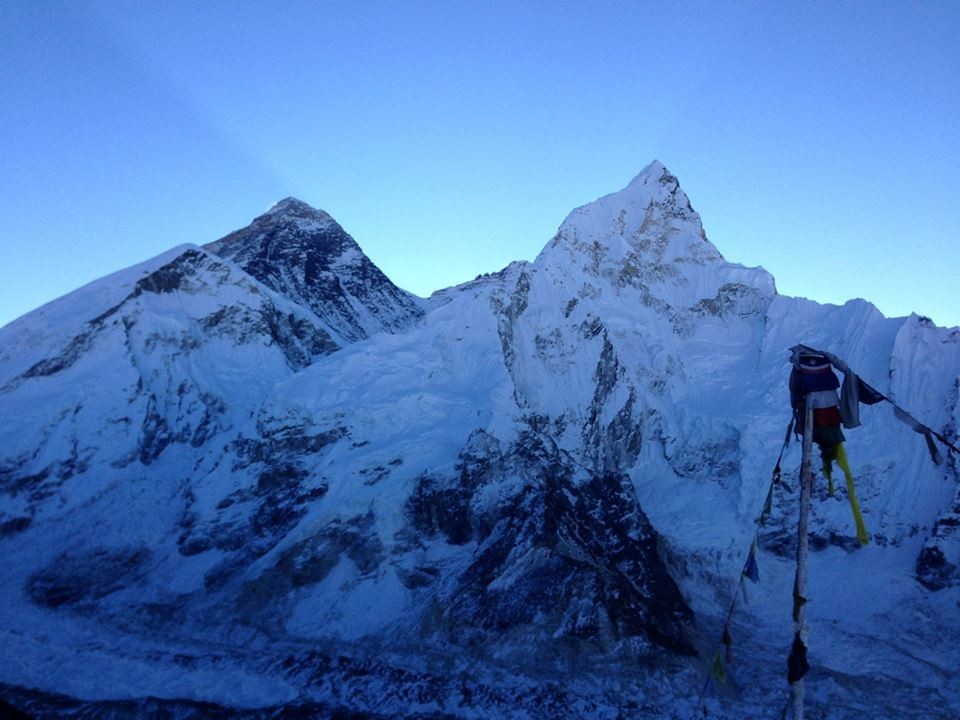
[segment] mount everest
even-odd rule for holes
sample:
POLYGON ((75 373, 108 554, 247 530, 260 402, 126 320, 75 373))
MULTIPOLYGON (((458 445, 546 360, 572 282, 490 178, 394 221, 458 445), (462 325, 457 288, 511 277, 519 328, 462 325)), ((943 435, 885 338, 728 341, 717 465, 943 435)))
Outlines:
MULTIPOLYGON (((533 263, 520 262, 422 300, 394 286, 329 215, 287 198, 247 227, 204 247, 184 246, 88 285, 0 328, 0 699, 34 714, 148 712, 157 706, 179 718, 219 712, 270 718, 292 708, 321 717, 343 711, 359 717, 691 717, 748 549, 789 417, 787 349, 799 341, 840 355, 866 380, 955 442, 960 418, 960 330, 939 328, 922 317, 886 318, 865 300, 834 306, 779 295, 768 272, 727 262, 711 243, 676 178, 655 161, 622 190, 573 211, 533 263)), ((811 524, 809 717, 953 717, 960 713, 960 534, 957 457, 933 466, 922 441, 879 405, 867 410, 846 443, 873 545, 857 550, 846 501, 817 482, 811 524)), ((788 448, 772 518, 759 534, 760 581, 737 611, 728 683, 704 701, 713 717, 777 717, 785 702, 799 449, 788 448)))

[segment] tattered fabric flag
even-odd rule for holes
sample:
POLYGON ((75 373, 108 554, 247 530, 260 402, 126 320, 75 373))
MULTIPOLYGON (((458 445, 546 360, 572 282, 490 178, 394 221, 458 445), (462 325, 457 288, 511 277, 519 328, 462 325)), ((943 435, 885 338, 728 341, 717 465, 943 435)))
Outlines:
POLYGON ((726 674, 719 648, 716 652, 712 662, 710 671, 712 676, 721 684, 726 684, 726 674))
POLYGON ((824 353, 835 367, 844 373, 844 381, 841 389, 839 410, 844 428, 855 428, 861 426, 859 404, 872 405, 887 398, 859 378, 842 359, 830 353, 824 353))
POLYGON ((754 582, 759 582, 759 570, 756 558, 756 541, 751 546, 751 548, 743 572, 744 575, 754 582))
MULTIPOLYGON (((835 367, 843 372, 845 377, 841 391, 839 409, 844 428, 854 428, 860 426, 859 404, 872 405, 885 400, 893 405, 896 417, 918 433, 924 435, 928 450, 934 463, 938 465, 942 464, 943 458, 933 441, 934 437, 955 453, 960 454, 960 448, 955 445, 942 434, 921 423, 900 407, 894 401, 865 382, 841 359, 831 353, 818 351, 803 345, 798 345, 790 349, 792 353, 791 362, 797 367, 802 354, 823 356, 835 367)), ((798 427, 797 434, 801 433, 798 427)))
POLYGON ((954 451, 960 453, 960 449, 953 445, 946 437, 920 422, 890 399, 858 378, 856 378, 856 392, 851 394, 857 396, 858 402, 870 405, 886 400, 894 406, 894 415, 916 432, 923 435, 932 460, 935 464, 939 465, 943 463, 943 458, 938 448, 934 442, 935 438, 954 451))
POLYGON ((868 405, 872 405, 880 402, 886 399, 884 395, 865 382, 857 375, 858 402, 868 405))
POLYGON ((761 515, 757 521, 760 526, 764 526, 767 518, 771 514, 773 499, 774 487, 781 482, 781 464, 784 453, 789 445, 794 425, 794 420, 792 416, 787 427, 784 440, 775 466, 772 472, 771 482, 761 515))
POLYGON ((729 632, 729 628, 725 627, 723 632, 722 643, 725 649, 725 657, 727 664, 731 664, 733 660, 732 647, 732 638, 729 632))
POLYGON ((943 464, 943 458, 935 444, 932 436, 930 432, 926 432, 924 435, 928 450, 934 463, 938 465, 943 464))
POLYGON ((894 413, 897 419, 904 423, 916 432, 923 435, 932 460, 935 464, 939 465, 943 463, 943 459, 938 449, 933 441, 933 433, 932 429, 918 421, 911 415, 895 404, 894 405, 894 413))
POLYGON ((788 669, 788 681, 792 684, 802 679, 810 668, 807 658, 807 649, 800 637, 800 633, 796 633, 793 642, 790 654, 787 661, 788 669))
POLYGON ((796 578, 795 581, 793 591, 793 618, 794 622, 799 622, 799 613, 802 606, 807 603, 807 599, 799 594, 796 578))
POLYGON ((702 706, 702 710, 700 716, 704 718, 708 718, 708 711, 706 703, 703 702, 705 698, 718 695, 715 681, 713 679, 712 675, 708 674, 706 678, 704 686, 701 692, 700 706, 702 706))
POLYGON ((759 521, 760 526, 764 526, 766 519, 772 512, 772 508, 774 485, 779 479, 779 472, 778 470, 774 477, 774 483, 770 486, 759 521))

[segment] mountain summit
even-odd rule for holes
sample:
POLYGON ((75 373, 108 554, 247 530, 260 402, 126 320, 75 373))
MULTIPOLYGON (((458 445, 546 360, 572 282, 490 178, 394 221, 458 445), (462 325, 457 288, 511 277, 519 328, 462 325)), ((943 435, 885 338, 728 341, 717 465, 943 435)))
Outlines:
MULTIPOLYGON (((291 198, 206 248, 184 246, 87 286, 0 329, 0 666, 0 697, 34 714, 207 715, 540 718, 692 716, 749 554, 762 578, 729 627, 736 663, 727 676, 733 689, 707 701, 714 718, 760 717, 785 701, 799 462, 795 445, 781 456, 782 479, 767 493, 789 418, 788 349, 801 342, 842 356, 871 385, 955 442, 960 421, 960 336, 918 317, 886 318, 863 299, 836 306, 779 295, 768 272, 728 262, 711 244, 676 177, 654 162, 622 190, 573 210, 534 262, 518 262, 422 303, 394 286, 329 215, 291 198), (759 533, 755 520, 767 501, 771 511, 759 533)), ((960 715, 960 629, 951 619, 960 600, 957 464, 932 465, 923 442, 883 404, 866 408, 846 447, 873 546, 861 550, 844 503, 817 481, 809 530, 811 715, 945 718, 960 715)))
POLYGON ((325 211, 314 208, 305 202, 293 197, 287 197, 277 202, 261 217, 282 215, 304 219, 314 219, 321 222, 333 220, 325 211))
POLYGON ((676 178, 657 160, 643 170, 621 191, 607 195, 572 212, 562 225, 552 244, 569 244, 581 250, 585 238, 605 245, 608 252, 615 252, 619 258, 633 253, 647 263, 661 265, 680 260, 700 263, 723 260, 722 256, 706 238, 699 215, 695 212, 676 178))
POLYGON ((774 278, 764 270, 727 262, 707 237, 698 214, 691 205, 678 180, 657 160, 643 170, 623 189, 573 210, 534 262, 535 266, 566 285, 575 293, 591 293, 599 286, 609 286, 613 293, 622 297, 633 296, 640 304, 657 308, 659 318, 670 317, 682 323, 687 309, 702 301, 726 302, 733 296, 743 299, 754 298, 758 307, 776 296, 774 278))
POLYGON ((360 340, 378 332, 398 332, 408 327, 422 317, 424 311, 415 297, 399 289, 370 261, 350 235, 328 214, 294 198, 285 198, 244 228, 204 247, 211 253, 231 260, 269 287, 315 312, 327 329, 341 344, 360 340))

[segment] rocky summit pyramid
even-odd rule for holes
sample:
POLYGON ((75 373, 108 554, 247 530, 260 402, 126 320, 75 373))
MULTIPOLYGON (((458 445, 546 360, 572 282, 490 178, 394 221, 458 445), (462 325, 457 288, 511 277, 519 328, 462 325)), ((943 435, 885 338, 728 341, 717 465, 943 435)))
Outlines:
POLYGON ((252 276, 277 292, 316 313, 331 333, 342 343, 362 339, 381 331, 396 332, 407 328, 424 315, 419 300, 398 288, 373 264, 356 243, 329 215, 293 198, 287 198, 253 221, 251 225, 206 246, 213 254, 231 260, 252 276))
MULTIPOLYGON (((0 698, 27 711, 268 717, 286 713, 367 717, 648 718, 692 716, 754 536, 761 580, 735 614, 728 685, 704 701, 713 717, 776 716, 786 699, 799 450, 788 448, 766 525, 756 526, 790 414, 788 348, 800 342, 836 352, 876 387, 955 442, 960 413, 960 331, 936 327, 921 316, 887 319, 863 299, 835 307, 779 295, 769 272, 728 262, 712 244, 677 179, 655 161, 622 190, 573 211, 537 257, 421 300, 395 287, 329 215, 289 198, 245 228, 202 248, 187 245, 80 289, 0 329, 0 698)), ((873 545, 858 550, 846 501, 815 487, 809 569, 810 677, 807 705, 824 717, 882 716, 952 717, 960 712, 958 602, 960 598, 957 459, 931 464, 925 444, 884 406, 875 406, 846 443, 873 545)))

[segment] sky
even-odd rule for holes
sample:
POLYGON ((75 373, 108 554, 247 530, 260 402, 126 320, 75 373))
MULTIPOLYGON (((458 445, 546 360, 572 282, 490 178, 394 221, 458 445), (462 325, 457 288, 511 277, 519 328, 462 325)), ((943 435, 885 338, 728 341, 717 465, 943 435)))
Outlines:
POLYGON ((0 326, 76 287, 185 243, 205 244, 249 223, 281 198, 292 195, 330 213, 397 284, 421 296, 538 254, 571 209, 619 189, 655 158, 678 177, 713 242, 729 261, 763 266, 775 276, 779 293, 834 303, 865 297, 888 316, 923 314, 941 325, 960 326, 960 1, 840 2, 507 2, 489 1, 307 2, 117 2, 6 0, 0 4, 0 224, 3 249, 0 326))

